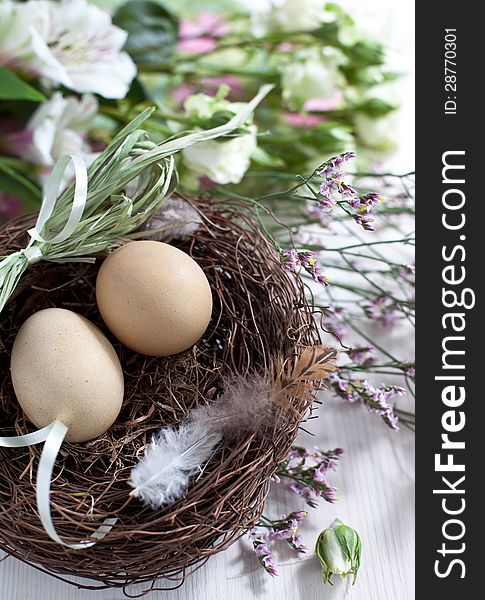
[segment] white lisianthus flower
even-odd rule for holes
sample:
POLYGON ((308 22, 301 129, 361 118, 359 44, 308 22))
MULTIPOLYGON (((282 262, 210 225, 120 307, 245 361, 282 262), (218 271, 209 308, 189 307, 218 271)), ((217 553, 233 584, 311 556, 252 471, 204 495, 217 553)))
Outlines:
POLYGON ((270 20, 271 29, 275 29, 283 31, 309 31, 319 28, 324 22, 335 21, 335 15, 329 11, 325 10, 325 4, 324 0, 284 0, 284 2, 278 2, 278 6, 273 9, 270 20))
MULTIPOLYGON (((391 152, 397 148, 401 133, 400 110, 394 110, 384 115, 376 117, 360 112, 356 112, 354 116, 354 127, 357 138, 364 146, 384 153, 391 152)), ((399 95, 395 85, 392 83, 387 83, 379 86, 375 86, 360 100, 368 100, 374 98, 383 101, 392 106, 399 106, 399 95)))
POLYGON ((281 79, 284 99, 297 108, 302 108, 305 103, 312 100, 332 97, 344 83, 344 79, 339 69, 344 60, 341 52, 332 48, 326 48, 322 50, 314 49, 302 50, 296 54, 295 60, 283 67, 281 79))
POLYGON ((322 574, 324 583, 332 583, 332 578, 336 576, 346 577, 352 574, 354 583, 360 567, 362 547, 361 541, 357 532, 343 523, 337 518, 330 527, 321 532, 317 540, 315 550, 322 566, 322 574))
POLYGON ((231 183, 236 184, 240 183, 250 165, 251 155, 257 148, 256 135, 256 126, 252 125, 249 133, 234 138, 225 142, 218 142, 213 140, 197 144, 183 151, 184 164, 198 177, 206 176, 215 182, 223 185, 231 183))
MULTIPOLYGON (((225 141, 212 140, 194 145, 182 151, 183 161, 193 178, 206 177, 219 184, 240 183, 250 165, 251 156, 257 148, 257 127, 250 123, 247 132, 225 141)), ((212 97, 202 94, 195 94, 187 99, 184 106, 188 118, 209 118, 219 111, 229 111, 235 114, 246 104, 242 103, 231 103, 220 96, 212 97)))
POLYGON ((52 167, 58 158, 67 153, 80 155, 84 157, 89 165, 94 155, 85 139, 86 134, 92 126, 94 118, 98 109, 98 103, 95 97, 91 95, 85 95, 80 98, 72 97, 65 98, 57 91, 50 100, 40 105, 27 123, 26 130, 30 135, 30 143, 24 145, 18 149, 18 154, 25 160, 35 165, 46 168, 52 167))
POLYGON ((136 68, 130 57, 122 50, 128 34, 112 24, 111 18, 107 13, 83 0, 63 0, 58 3, 51 0, 30 0, 21 4, 8 1, 0 4, 0 62, 49 80, 54 84, 60 84, 79 93, 92 92, 108 98, 123 98, 128 91, 130 83, 136 74, 136 68), (15 31, 21 31, 20 37, 16 35, 15 31))
POLYGON ((397 111, 378 118, 374 118, 368 115, 360 113, 355 115, 354 120, 354 125, 357 138, 365 147, 384 152, 391 152, 397 148, 399 137, 399 117, 397 111))

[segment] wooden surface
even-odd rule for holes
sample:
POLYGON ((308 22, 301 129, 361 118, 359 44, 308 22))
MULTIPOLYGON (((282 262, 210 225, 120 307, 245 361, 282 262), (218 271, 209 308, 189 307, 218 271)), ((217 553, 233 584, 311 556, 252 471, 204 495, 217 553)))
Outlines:
MULTIPOLYGON (((396 433, 388 430, 379 418, 359 407, 328 399, 320 411, 319 418, 311 421, 308 428, 317 435, 313 438, 303 433, 300 441, 306 445, 316 444, 324 448, 342 447, 346 450, 339 469, 330 479, 338 485, 340 500, 334 506, 322 501, 318 509, 309 509, 309 516, 301 531, 309 548, 309 557, 300 559, 285 550, 278 558, 280 576, 274 580, 261 569, 246 539, 242 539, 225 552, 217 555, 186 581, 182 588, 169 592, 154 592, 149 595, 150 600, 344 600, 412 600, 414 596, 414 455, 414 435, 406 430, 396 433), (318 562, 311 551, 318 535, 337 516, 359 532, 363 541, 363 561, 356 585, 323 586, 318 562)), ((40 573, 12 558, 8 558, 0 563, 0 600, 83 600, 94 598, 101 600, 123 600, 122 591, 94 592, 79 590, 40 573)), ((275 516, 305 506, 293 493, 284 492, 279 486, 274 486, 265 513, 275 516)), ((132 593, 140 592, 143 588, 132 588, 132 593)))

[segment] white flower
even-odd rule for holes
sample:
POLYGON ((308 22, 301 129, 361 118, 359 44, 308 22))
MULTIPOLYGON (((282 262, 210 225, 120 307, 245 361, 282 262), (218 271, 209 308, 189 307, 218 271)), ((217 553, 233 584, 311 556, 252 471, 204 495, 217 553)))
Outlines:
POLYGON ((49 14, 46 2, 38 1, 24 4, 10 1, 0 2, 0 66, 29 71, 28 67, 35 59, 35 53, 32 46, 32 29, 45 32, 48 28, 49 14))
POLYGON ((136 68, 132 60, 122 49, 128 33, 112 24, 111 17, 105 12, 83 0, 63 0, 59 3, 48 0, 31 0, 21 4, 6 2, 0 4, 0 61, 35 75, 43 77, 55 84, 60 84, 79 93, 90 92, 109 98, 121 98, 125 96, 136 73, 136 68), (16 31, 21 32, 16 42, 16 31))
POLYGON ((200 93, 189 96, 184 103, 184 107, 187 117, 192 118, 211 118, 216 112, 234 108, 235 103, 231 103, 219 95, 215 97, 200 93))
MULTIPOLYGON (((395 110, 380 117, 373 117, 361 112, 357 112, 354 117, 354 125, 356 136, 362 144, 372 149, 384 152, 389 152, 395 150, 398 144, 401 132, 400 114, 399 110, 395 110)), ((375 86, 361 98, 356 100, 367 100, 376 98, 387 103, 392 106, 399 106, 399 94, 394 83, 388 83, 377 86, 375 86)))
POLYGON ((316 29, 321 26, 323 22, 335 20, 335 15, 324 8, 325 4, 324 0, 285 0, 281 5, 274 8, 270 20, 271 28, 286 31, 308 31, 316 29))
POLYGON ((91 127, 98 108, 98 103, 95 97, 91 95, 84 95, 79 99, 75 97, 64 97, 57 91, 50 100, 40 105, 27 123, 26 128, 31 137, 31 143, 19 150, 21 158, 33 164, 46 168, 52 167, 57 159, 65 153, 83 155, 89 164, 92 159, 93 155, 89 146, 85 140, 85 136, 91 127))
POLYGON ((354 126, 357 137, 362 144, 373 149, 385 152, 389 152, 395 150, 397 146, 399 137, 399 121, 398 110, 379 118, 374 118, 362 113, 356 114, 354 118, 354 126))
POLYGON ((336 575, 344 577, 352 574, 354 582, 360 567, 362 547, 361 541, 357 532, 351 528, 345 525, 337 518, 329 528, 322 531, 317 540, 315 550, 322 566, 322 575, 325 583, 332 582, 332 577, 336 575))
POLYGON ((252 125, 249 133, 234 138, 226 142, 210 141, 200 143, 183 150, 184 164, 198 177, 206 176, 218 184, 239 183, 250 166, 250 159, 257 146, 256 137, 256 127, 252 125))
POLYGON ((345 81, 338 67, 343 62, 343 56, 337 49, 326 48, 322 51, 315 49, 303 50, 297 53, 294 61, 283 67, 282 72, 282 78, 283 98, 297 108, 301 108, 307 101, 331 97, 345 81))
MULTIPOLYGON (((207 177, 218 184, 239 183, 250 166, 251 157, 257 146, 257 129, 255 125, 248 123, 248 132, 225 141, 212 140, 196 144, 182 151, 184 165, 189 169, 191 177, 207 177)), ((209 118, 219 111, 228 111, 236 114, 246 104, 242 103, 232 103, 224 99, 220 93, 217 97, 212 97, 202 94, 196 94, 188 98, 184 105, 186 113, 189 118, 209 118)))

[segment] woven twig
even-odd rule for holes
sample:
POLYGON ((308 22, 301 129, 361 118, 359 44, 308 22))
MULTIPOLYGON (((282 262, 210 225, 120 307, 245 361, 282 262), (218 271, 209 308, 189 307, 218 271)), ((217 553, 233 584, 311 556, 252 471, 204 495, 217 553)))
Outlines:
MULTIPOLYGON (((119 521, 109 535, 91 548, 77 552, 63 548, 47 537, 36 513, 34 481, 41 447, 15 450, 0 448, 0 546, 7 552, 60 578, 77 576, 88 579, 82 587, 124 587, 134 583, 153 583, 164 577, 170 589, 213 554, 226 548, 258 520, 268 490, 269 480, 293 442, 308 403, 300 401, 271 440, 243 434, 237 440, 225 443, 197 481, 192 482, 185 498, 165 510, 154 511, 129 496, 129 472, 160 425, 177 424, 190 408, 219 393, 223 373, 268 372, 275 358, 293 356, 300 348, 319 343, 318 329, 301 280, 281 268, 279 261, 246 205, 193 202, 203 221, 191 242, 171 241, 199 262, 210 282, 214 293, 214 316, 205 337, 192 349, 174 358, 143 357, 119 345, 105 329, 95 305, 94 282, 99 265, 65 264, 38 264, 27 273, 0 320, 0 430, 2 435, 22 434, 34 429, 24 418, 13 393, 9 372, 10 351, 18 328, 34 310, 55 306, 78 311, 100 326, 115 346, 125 372, 125 400, 119 419, 103 437, 84 444, 65 444, 61 450, 52 487, 52 510, 57 530, 66 541, 75 541, 95 530, 102 519, 116 515, 119 521)), ((7 224, 0 232, 0 253, 25 246, 25 230, 32 221, 24 217, 7 224)))

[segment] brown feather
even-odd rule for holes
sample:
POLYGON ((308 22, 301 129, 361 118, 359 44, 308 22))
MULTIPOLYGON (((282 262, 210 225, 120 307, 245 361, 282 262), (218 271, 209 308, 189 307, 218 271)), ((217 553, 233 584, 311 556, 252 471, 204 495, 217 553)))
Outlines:
POLYGON ((335 363, 338 357, 338 351, 334 348, 323 345, 316 346, 306 347, 297 357, 288 360, 278 359, 274 362, 271 382, 272 398, 275 403, 286 409, 292 410, 294 399, 304 400, 310 406, 314 401, 314 392, 322 387, 322 383, 336 368, 335 363))

